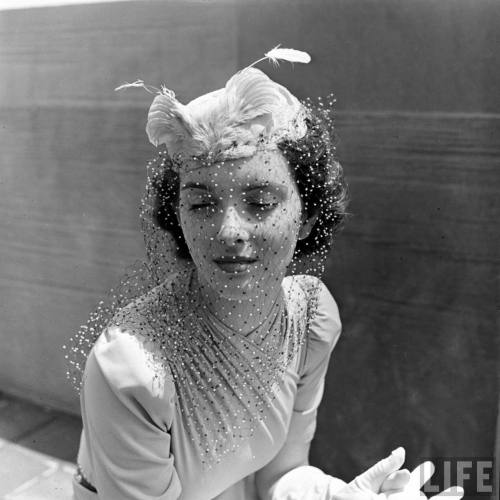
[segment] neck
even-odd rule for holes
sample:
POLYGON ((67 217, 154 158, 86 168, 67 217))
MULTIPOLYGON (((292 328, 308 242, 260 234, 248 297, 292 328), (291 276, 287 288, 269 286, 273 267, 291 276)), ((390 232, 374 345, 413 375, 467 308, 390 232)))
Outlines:
POLYGON ((246 299, 237 298, 230 298, 222 296, 195 273, 196 285, 199 290, 199 294, 201 305, 206 307, 209 314, 213 316, 231 330, 239 333, 245 335, 253 331, 265 322, 281 304, 283 298, 281 286, 281 281, 276 282, 275 286, 265 288, 267 293, 261 293, 254 297, 246 299))

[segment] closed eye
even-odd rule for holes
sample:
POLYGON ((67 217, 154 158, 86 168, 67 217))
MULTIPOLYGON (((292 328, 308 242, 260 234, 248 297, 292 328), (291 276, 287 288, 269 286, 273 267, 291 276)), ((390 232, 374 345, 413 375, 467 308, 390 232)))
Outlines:
POLYGON ((251 202, 247 202, 250 206, 263 209, 269 209, 267 210, 274 208, 278 205, 278 202, 263 202, 253 201, 251 202))
POLYGON ((246 204, 255 209, 256 208, 262 210, 270 210, 276 207, 279 203, 279 199, 275 195, 271 194, 262 193, 257 196, 248 196, 245 200, 246 204))
POLYGON ((258 220, 261 220, 268 216, 272 214, 279 204, 279 201, 257 200, 247 200, 246 203, 248 213, 250 214, 258 220))

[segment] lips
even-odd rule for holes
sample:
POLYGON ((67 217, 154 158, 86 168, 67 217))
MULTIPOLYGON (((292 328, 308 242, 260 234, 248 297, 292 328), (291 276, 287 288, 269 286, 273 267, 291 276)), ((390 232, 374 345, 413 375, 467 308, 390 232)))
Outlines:
POLYGON ((215 259, 214 260, 218 267, 224 271, 230 273, 241 273, 249 270, 252 265, 258 260, 250 257, 238 256, 222 256, 215 259))

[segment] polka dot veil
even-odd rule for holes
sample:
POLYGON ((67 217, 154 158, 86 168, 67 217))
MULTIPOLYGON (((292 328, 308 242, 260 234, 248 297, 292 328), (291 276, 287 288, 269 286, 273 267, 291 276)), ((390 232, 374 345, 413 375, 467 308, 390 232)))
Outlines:
POLYGON ((183 106, 172 91, 162 88, 153 100, 148 116, 147 135, 159 152, 148 164, 146 184, 140 214, 146 249, 145 261, 135 266, 98 306, 68 346, 69 378, 79 389, 87 357, 100 333, 113 326, 139 339, 160 394, 168 384, 175 386, 175 400, 194 447, 207 468, 236 450, 265 417, 265 408, 272 404, 286 369, 299 354, 314 314, 326 258, 344 215, 347 193, 340 165, 335 158, 333 113, 334 97, 302 102, 258 69, 248 67, 234 75, 223 88, 200 97, 183 106))

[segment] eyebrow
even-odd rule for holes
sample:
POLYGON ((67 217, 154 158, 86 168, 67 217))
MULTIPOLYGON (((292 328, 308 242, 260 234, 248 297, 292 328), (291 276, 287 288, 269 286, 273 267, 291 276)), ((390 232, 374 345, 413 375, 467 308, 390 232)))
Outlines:
POLYGON ((270 189, 274 191, 278 191, 282 192, 284 190, 282 185, 280 184, 276 184, 272 182, 265 182, 267 183, 251 184, 247 186, 249 187, 244 187, 241 192, 248 193, 249 193, 253 191, 259 191, 268 190, 270 189))
POLYGON ((204 184, 196 182, 188 182, 188 183, 182 186, 180 190, 195 189, 202 190, 211 191, 210 187, 204 184))
POLYGON ((271 183, 267 182, 262 183, 250 184, 243 187, 242 191, 247 192, 256 190, 260 190, 272 187, 271 183))

